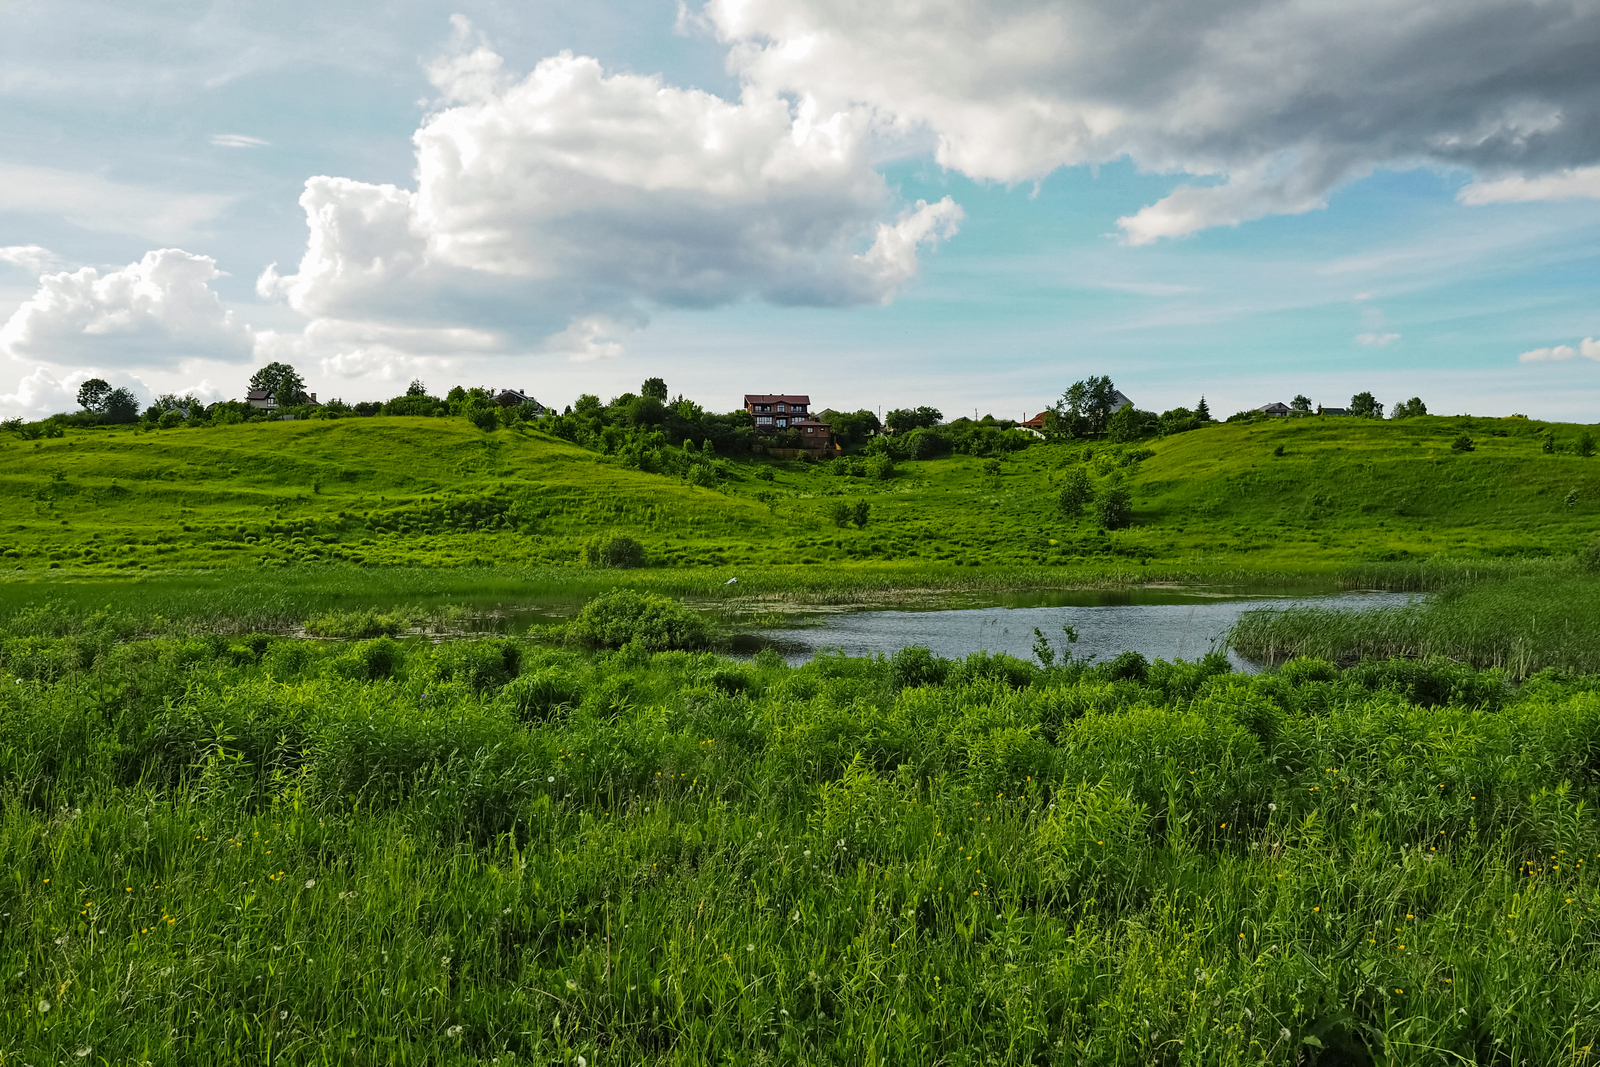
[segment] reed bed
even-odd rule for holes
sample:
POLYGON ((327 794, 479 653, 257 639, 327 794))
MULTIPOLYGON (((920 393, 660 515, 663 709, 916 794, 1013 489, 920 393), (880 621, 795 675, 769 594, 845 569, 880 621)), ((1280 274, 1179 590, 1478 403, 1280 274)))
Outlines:
POLYGON ((1474 584, 1450 584, 1430 599, 1401 607, 1366 611, 1306 608, 1252 611, 1241 617, 1228 638, 1239 654, 1274 664, 1303 655, 1349 664, 1371 657, 1445 657, 1485 668, 1500 668, 1517 681, 1545 669, 1583 674, 1600 672, 1600 576, 1545 567, 1540 571, 1513 570, 1474 584))
POLYGON ((1593 1063, 1600 1030, 1599 682, 1544 677, 1512 690, 1504 674, 1441 661, 1370 661, 1349 670, 1306 659, 1257 677, 1229 673, 1226 662, 1040 666, 983 654, 955 663, 908 651, 886 661, 823 656, 795 669, 770 654, 745 663, 694 651, 585 653, 506 640, 315 642, 221 635, 120 639, 103 616, 50 625, 37 613, 31 630, 0 635, 0 796, 0 1063, 999 1064, 1593 1063))

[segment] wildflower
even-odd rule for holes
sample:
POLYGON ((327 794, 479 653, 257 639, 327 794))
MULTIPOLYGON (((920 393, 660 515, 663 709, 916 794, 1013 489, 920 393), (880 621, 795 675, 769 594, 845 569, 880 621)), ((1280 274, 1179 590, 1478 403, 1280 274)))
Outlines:
POLYGON ((459 1037, 463 1030, 463 1028, 459 1023, 446 1029, 446 1036, 453 1039, 459 1037))
POLYGON ((565 984, 569 989, 573 990, 577 990, 577 985, 574 980, 568 979, 565 984))
POLYGON ((316 883, 315 879, 308 879, 305 883, 305 889, 311 889, 315 887, 316 883))
POLYGON ((553 775, 547 777, 547 782, 553 783, 555 779, 553 775))
POLYGON ((75 1055, 78 1058, 86 1058, 92 1053, 92 1047, 85 1046, 76 1050, 75 1055))
POLYGON ((577 1067, 587 1067, 587 1061, 582 1055, 576 1056, 577 1067))
POLYGON ((746 952, 753 952, 755 947, 752 942, 746 945, 746 952))
POLYGON ((280 1021, 286 1020, 288 1016, 287 1010, 281 1010, 279 1016, 280 1021))
POLYGON ((52 1005, 49 1001, 41 999, 38 1004, 38 1009, 40 1014, 45 1014, 52 1010, 52 1005))
POLYGON ((1275 812, 1277 809, 1277 805, 1274 803, 1269 803, 1268 808, 1269 812, 1275 812))

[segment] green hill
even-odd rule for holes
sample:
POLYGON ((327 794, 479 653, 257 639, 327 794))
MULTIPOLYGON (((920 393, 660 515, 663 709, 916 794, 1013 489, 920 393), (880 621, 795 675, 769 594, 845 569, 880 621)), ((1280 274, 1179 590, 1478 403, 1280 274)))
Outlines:
MULTIPOLYGON (((1325 572, 1361 559, 1568 555, 1593 539, 1600 514, 1600 459, 1542 451, 1543 422, 1424 416, 1399 422, 1318 418, 1222 425, 1129 445, 1040 444, 994 459, 958 456, 900 463, 888 479, 863 478, 860 464, 720 460, 721 480, 715 489, 626 468, 619 461, 537 433, 482 432, 460 418, 381 418, 286 422, 157 431, 124 428, 74 429, 58 439, 0 442, 0 549, 6 567, 32 573, 231 568, 327 562, 446 567, 479 564, 549 567, 575 563, 586 538, 611 531, 639 539, 655 568, 814 565, 956 575, 955 567, 1104 569, 1148 566, 1162 572, 1325 572), (1064 518, 1055 502, 1063 478, 1082 464, 1098 490, 1124 479, 1134 501, 1130 528, 1105 531, 1092 517, 1064 518), (836 525, 827 515, 838 500, 870 507, 866 527, 836 525), (1451 449, 1462 433, 1474 438, 1473 452, 1451 449)), ((1579 428, 1555 427, 1569 441, 1579 428)))

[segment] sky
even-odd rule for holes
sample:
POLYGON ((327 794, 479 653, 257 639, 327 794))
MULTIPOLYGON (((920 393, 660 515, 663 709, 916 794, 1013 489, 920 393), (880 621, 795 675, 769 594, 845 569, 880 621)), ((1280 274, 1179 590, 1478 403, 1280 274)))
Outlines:
POLYGON ((1600 420, 1600 0, 904 0, 868 5, 842 0, 593 0, 585 4, 404 0, 364 3, 0 1, 0 417, 71 411, 80 382, 98 376, 139 394, 239 398, 257 366, 287 361, 322 399, 388 399, 419 378, 440 395, 453 384, 522 388, 548 405, 633 391, 649 376, 713 410, 736 409, 744 393, 808 393, 817 409, 937 407, 947 415, 1031 416, 1084 376, 1103 373, 1148 411, 1206 402, 1218 417, 1302 394, 1333 407, 1366 390, 1388 405, 1419 395, 1432 413, 1600 420))

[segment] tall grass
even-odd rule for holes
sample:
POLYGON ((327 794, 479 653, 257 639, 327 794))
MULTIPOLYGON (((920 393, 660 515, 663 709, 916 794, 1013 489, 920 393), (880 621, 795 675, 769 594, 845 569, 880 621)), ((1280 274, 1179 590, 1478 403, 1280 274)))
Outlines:
POLYGON ((793 670, 771 655, 747 664, 691 652, 585 654, 498 639, 406 647, 386 638, 344 645, 208 636, 119 641, 105 618, 0 640, 0 984, 0 1062, 213 1063, 949 1063, 1591 1063, 1600 1028, 1598 779, 1600 696, 1593 682, 1536 681, 1512 692, 1501 674, 1446 663, 1294 664, 1272 675, 1233 676, 1221 660, 1048 669, 988 655, 914 674, 892 662, 824 656, 793 670))
POLYGON ((1547 567, 1491 571, 1487 581, 1448 585, 1430 599, 1402 607, 1356 612, 1322 609, 1257 610, 1241 616, 1228 641, 1241 655, 1275 663, 1298 656, 1311 656, 1349 663, 1372 657, 1446 657, 1482 667, 1503 669, 1516 680, 1546 668, 1578 673, 1600 673, 1600 576, 1547 567))

